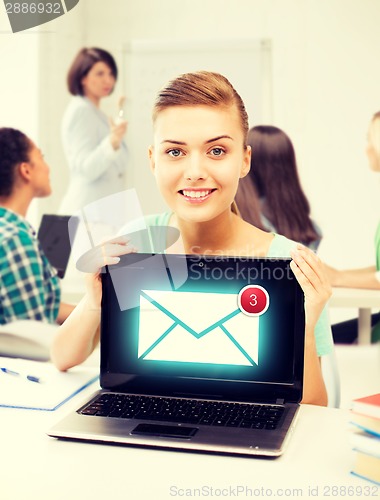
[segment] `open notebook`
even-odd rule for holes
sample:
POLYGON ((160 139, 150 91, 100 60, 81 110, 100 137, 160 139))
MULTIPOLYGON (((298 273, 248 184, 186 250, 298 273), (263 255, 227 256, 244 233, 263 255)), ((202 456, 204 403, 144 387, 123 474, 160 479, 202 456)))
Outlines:
POLYGON ((0 407, 8 407, 52 411, 62 405, 82 390, 98 380, 99 369, 94 367, 76 367, 66 372, 59 372, 51 363, 12 358, 0 357, 0 407))

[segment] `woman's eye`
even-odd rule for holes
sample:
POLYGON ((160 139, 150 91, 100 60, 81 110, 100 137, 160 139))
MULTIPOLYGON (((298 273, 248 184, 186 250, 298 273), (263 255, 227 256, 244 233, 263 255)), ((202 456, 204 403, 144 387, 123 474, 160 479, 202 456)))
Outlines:
POLYGON ((172 149, 167 152, 168 154, 169 155, 173 157, 177 157, 181 156, 182 153, 181 150, 177 149, 172 149))
POLYGON ((223 149, 219 147, 216 147, 211 150, 211 154, 214 156, 221 156, 226 153, 225 152, 224 149, 223 149))

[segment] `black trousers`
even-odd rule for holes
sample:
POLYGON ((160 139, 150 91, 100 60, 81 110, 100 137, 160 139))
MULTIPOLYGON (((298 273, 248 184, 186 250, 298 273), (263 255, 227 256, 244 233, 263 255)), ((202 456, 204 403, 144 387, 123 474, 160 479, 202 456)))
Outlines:
MULTIPOLYGON (((356 342, 358 334, 358 318, 342 322, 332 325, 332 331, 334 343, 341 344, 351 344, 356 342)), ((373 326, 380 322, 380 312, 371 315, 371 326, 373 326)))

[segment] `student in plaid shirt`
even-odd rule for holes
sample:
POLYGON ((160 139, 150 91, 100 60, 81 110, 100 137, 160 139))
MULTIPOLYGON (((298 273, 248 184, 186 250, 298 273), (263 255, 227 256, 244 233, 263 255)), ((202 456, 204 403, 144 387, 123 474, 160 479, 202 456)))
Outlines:
POLYGON ((5 324, 18 319, 29 319, 45 321, 51 323, 64 321, 74 307, 60 302, 61 292, 57 272, 49 263, 40 246, 34 230, 25 218, 29 206, 33 198, 49 196, 51 192, 48 166, 44 161, 42 153, 30 139, 20 131, 10 128, 0 128, 0 324, 5 324))

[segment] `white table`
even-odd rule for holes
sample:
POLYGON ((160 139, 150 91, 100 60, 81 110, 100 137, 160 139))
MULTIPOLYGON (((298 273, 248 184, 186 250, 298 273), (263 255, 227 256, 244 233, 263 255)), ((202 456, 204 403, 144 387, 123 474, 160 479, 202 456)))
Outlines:
POLYGON ((380 290, 348 288, 338 288, 334 287, 332 296, 329 302, 330 307, 358 308, 358 344, 369 344, 371 341, 371 313, 372 309, 380 309, 380 290))
POLYGON ((354 456, 349 443, 348 416, 347 411, 303 405, 301 409, 297 425, 284 455, 277 459, 244 458, 157 450, 98 444, 62 441, 47 437, 45 431, 67 411, 78 406, 78 399, 55 413, 1 409, 0 439, 2 452, 0 475, 1 497, 5 499, 71 499, 127 499, 136 500, 152 498, 157 500, 170 499, 187 489, 225 489, 242 487, 245 493, 240 493, 240 497, 248 497, 247 489, 268 491, 260 496, 279 495, 279 490, 293 490, 302 491, 302 498, 311 496, 310 489, 318 493, 317 497, 332 496, 332 488, 366 487, 370 484, 349 474, 354 456))
MULTIPOLYGON (((158 450, 81 442, 62 441, 48 437, 45 432, 68 412, 77 408, 98 385, 94 384, 55 412, 43 412, 0 408, 0 442, 1 446, 0 473, 0 497, 5 500, 31 499, 36 500, 102 500, 106 499, 119 500, 169 500, 189 493, 202 488, 209 493, 213 489, 216 497, 234 498, 232 492, 228 497, 229 488, 236 492, 238 487, 243 488, 236 498, 250 498, 280 495, 300 498, 359 497, 353 491, 361 491, 361 497, 379 498, 380 488, 369 490, 377 495, 364 495, 364 488, 372 487, 370 483, 350 475, 354 457, 349 440, 349 413, 347 409, 336 409, 302 405, 294 432, 283 456, 277 459, 244 458, 158 450), (342 488, 339 496, 334 488, 342 488)), ((362 396, 379 390, 380 346, 367 346, 337 346, 336 351, 347 408, 350 398, 362 396)), ((99 351, 95 351, 86 363, 92 366, 99 364, 99 351)))

